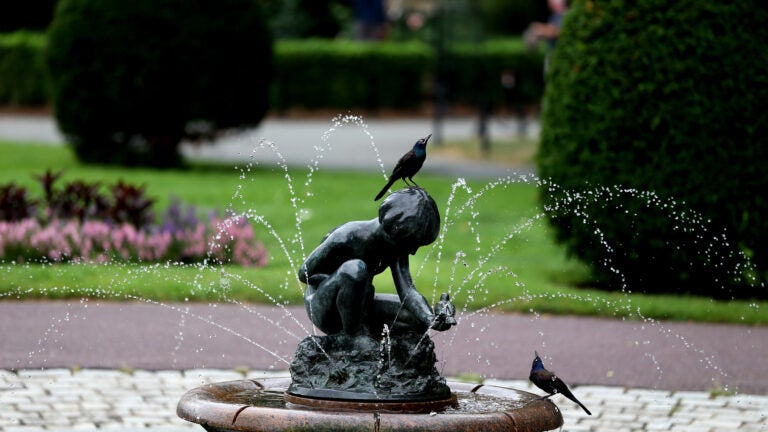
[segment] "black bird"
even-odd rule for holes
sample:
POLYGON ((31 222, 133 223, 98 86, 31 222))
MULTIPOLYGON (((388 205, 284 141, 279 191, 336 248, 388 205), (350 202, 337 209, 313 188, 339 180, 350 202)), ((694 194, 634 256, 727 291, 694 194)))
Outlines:
POLYGON ((378 194, 375 198, 376 201, 381 198, 384 194, 398 179, 402 179, 407 184, 411 186, 408 181, 409 179, 415 186, 419 186, 411 179, 421 168, 426 158, 426 146, 431 134, 426 137, 418 140, 414 145, 413 148, 400 158, 393 170, 388 182, 378 194))
POLYGON ((547 398, 557 393, 559 393, 577 404, 589 415, 592 413, 579 401, 575 397, 564 382, 553 373, 545 369, 542 361, 537 352, 535 352, 535 359, 533 360, 532 367, 529 378, 532 383, 545 392, 550 394, 541 399, 547 398))

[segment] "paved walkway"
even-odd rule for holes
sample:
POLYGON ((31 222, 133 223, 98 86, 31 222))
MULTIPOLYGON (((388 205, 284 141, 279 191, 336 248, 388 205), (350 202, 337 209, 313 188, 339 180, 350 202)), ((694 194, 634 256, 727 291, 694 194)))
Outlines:
MULTIPOLYGON (((286 360, 308 327, 300 307, 273 315, 272 308, 182 304, 162 305, 85 302, 24 302, 0 301, 0 431, 69 431, 90 429, 172 431, 202 430, 175 417, 175 404, 185 391, 205 383, 275 374, 286 376, 286 360)), ((553 398, 563 411, 566 431, 768 431, 768 376, 764 364, 768 342, 768 328, 518 315, 465 315, 453 335, 436 337, 442 370, 448 377, 479 372, 489 383, 538 392, 525 381, 533 348, 544 355, 545 363, 571 383, 575 393, 595 414, 589 417, 564 398, 553 398), (736 394, 713 397, 721 386, 739 390, 736 394)), ((280 157, 259 143, 262 137, 274 142, 288 165, 303 165, 382 170, 400 156, 415 138, 433 132, 430 120, 367 121, 364 128, 353 120, 339 122, 327 141, 322 137, 334 125, 329 121, 298 121, 270 119, 258 129, 220 139, 215 147, 183 148, 192 157, 272 163, 280 157)), ((0 116, 0 137, 60 144, 62 139, 48 117, 0 116)), ((431 158, 424 170, 459 176, 496 177, 526 170, 489 164, 480 165, 431 158)), ((455 119, 446 124, 443 134, 453 138, 475 134, 472 119, 455 119)), ((494 120, 491 134, 518 133, 515 125, 494 120)), ((539 133, 534 123, 528 133, 539 133)))
MULTIPOLYGON (((43 370, 22 370, 15 373, 0 370, 0 430, 7 432, 36 432, 42 430, 68 431, 73 430, 100 430, 123 431, 154 430, 167 432, 202 431, 201 427, 175 417, 175 404, 187 390, 208 383, 274 375, 261 372, 240 373, 232 370, 204 369, 200 370, 124 371, 87 369, 74 372, 67 369, 47 369, 43 370)), ((574 387, 574 392, 594 414, 588 417, 576 405, 561 397, 553 398, 565 417, 563 431, 620 431, 633 432, 650 431, 719 432, 728 431, 761 432, 768 430, 768 396, 738 395, 711 399, 705 392, 676 392, 586 385, 574 387)), ((532 391, 524 380, 494 380, 486 383, 532 391)))
MULTIPOLYGON (((272 375, 287 376, 287 363, 297 343, 311 328, 301 307, 278 308, 260 305, 204 304, 109 303, 89 301, 0 302, 0 431, 76 430, 85 429, 173 430, 193 427, 174 417, 174 405, 185 391, 208 382, 272 375)), ((453 331, 434 335, 441 372, 448 377, 485 376, 486 382, 541 393, 526 381, 534 348, 544 356, 545 364, 565 378, 595 415, 586 417, 577 406, 560 397, 554 399, 565 415, 565 431, 632 431, 655 430, 693 431, 768 431, 768 378, 763 361, 768 347, 768 328, 677 323, 634 322, 618 320, 513 314, 459 314, 459 324, 453 331), (740 390, 735 394, 718 396, 721 386, 740 390)))
MULTIPOLYGON (((268 118, 257 128, 229 134, 218 139, 214 145, 202 145, 182 144, 182 153, 190 159, 208 160, 234 163, 253 162, 267 167, 282 162, 292 166, 316 165, 324 169, 380 170, 389 174, 394 163, 420 138, 437 130, 433 121, 427 118, 413 119, 363 119, 353 116, 341 116, 337 118, 300 120, 292 119, 268 118)), ((0 115, 0 138, 60 145, 64 140, 53 120, 47 116, 0 115)), ((431 154, 421 171, 452 176, 495 178, 512 174, 532 173, 531 167, 523 166, 512 167, 492 162, 469 162, 431 154)), ((516 137, 520 134, 529 137, 538 137, 540 126, 536 119, 528 120, 525 130, 521 131, 521 122, 511 118, 495 118, 490 121, 489 133, 492 138, 516 137)), ((444 139, 469 140, 476 136, 477 124, 472 117, 447 118, 439 129, 444 139)))
MULTIPOLYGON (((252 372, 245 374, 230 370, 204 369, 199 370, 125 371, 87 369, 74 372, 68 369, 0 371, 0 430, 7 432, 35 432, 43 430, 65 431, 102 429, 113 431, 201 431, 201 427, 175 417, 176 403, 187 390, 208 383, 276 375, 274 373, 252 372)), ((585 385, 572 387, 576 395, 593 412, 588 417, 578 406, 559 396, 552 399, 563 412, 564 431, 619 431, 636 432, 647 431, 722 432, 726 431, 761 432, 768 430, 768 396, 740 395, 711 398, 708 393, 637 389, 585 385)), ((493 380, 486 383, 536 392, 523 380, 493 380)))

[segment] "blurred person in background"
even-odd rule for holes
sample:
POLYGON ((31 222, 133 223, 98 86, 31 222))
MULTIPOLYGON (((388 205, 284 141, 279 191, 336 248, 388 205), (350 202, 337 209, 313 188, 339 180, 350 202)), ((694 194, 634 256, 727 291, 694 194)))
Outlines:
POLYGON ((355 26, 355 37, 359 40, 381 40, 385 38, 387 34, 387 17, 385 9, 384 0, 354 0, 355 26))
POLYGON ((567 0, 548 0, 548 4, 551 14, 546 22, 532 22, 523 34, 524 40, 527 46, 531 49, 535 49, 538 45, 539 41, 546 40, 548 47, 548 51, 545 61, 544 69, 545 73, 548 69, 549 57, 549 53, 555 48, 563 18, 567 10, 567 0))
POLYGON ((567 4, 566 0, 548 0, 548 4, 551 12, 551 14, 546 22, 535 22, 531 23, 524 33, 524 37, 526 44, 530 47, 535 47, 539 41, 543 40, 547 41, 549 48, 555 47, 564 15, 567 10, 567 4))

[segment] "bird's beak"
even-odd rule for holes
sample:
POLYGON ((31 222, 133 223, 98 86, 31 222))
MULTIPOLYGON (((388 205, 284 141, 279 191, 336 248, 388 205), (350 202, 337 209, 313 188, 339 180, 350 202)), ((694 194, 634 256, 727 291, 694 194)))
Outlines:
POLYGON ((429 134, 424 140, 425 140, 425 145, 428 142, 432 135, 433 134, 429 134))
POLYGON ((533 351, 535 352, 535 356, 538 357, 540 357, 537 351, 533 351))

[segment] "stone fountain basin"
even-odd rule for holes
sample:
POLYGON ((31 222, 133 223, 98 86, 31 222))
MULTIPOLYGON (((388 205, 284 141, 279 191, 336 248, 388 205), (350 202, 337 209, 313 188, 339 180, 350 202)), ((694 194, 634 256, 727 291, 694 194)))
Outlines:
POLYGON ((288 377, 253 380, 241 380, 210 384, 189 390, 178 403, 177 414, 181 418, 200 425, 210 432, 237 431, 396 431, 541 431, 557 429, 563 425, 562 415, 555 404, 534 394, 502 387, 455 382, 448 383, 456 399, 456 406, 429 412, 409 412, 408 403, 368 402, 359 407, 355 400, 347 404, 343 401, 328 400, 328 406, 309 407, 286 402, 284 395, 292 380, 288 377))

